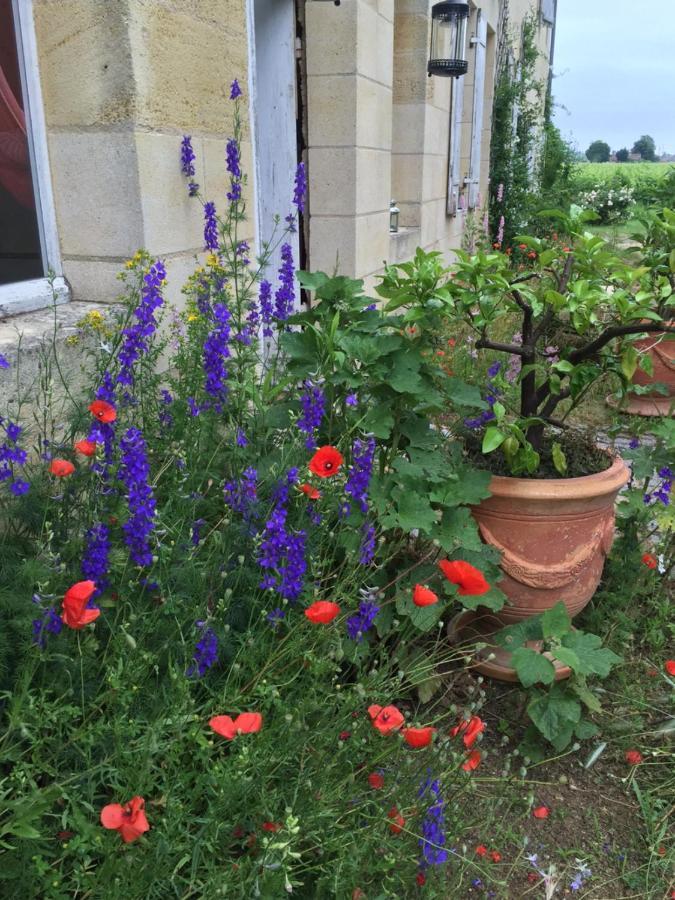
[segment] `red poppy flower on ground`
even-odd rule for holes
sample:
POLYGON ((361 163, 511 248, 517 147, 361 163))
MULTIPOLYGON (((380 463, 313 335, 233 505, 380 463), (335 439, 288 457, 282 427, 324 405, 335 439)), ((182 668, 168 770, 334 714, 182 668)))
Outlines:
POLYGON ((371 705, 368 709, 373 725, 382 735, 387 735, 394 731, 399 729, 404 723, 404 718, 400 711, 393 705, 382 707, 378 705, 371 705))
POLYGON ((107 829, 117 830, 125 843, 132 842, 150 829, 144 810, 145 802, 141 796, 136 796, 123 806, 117 803, 107 805, 101 810, 100 817, 101 824, 107 829))
POLYGON ((476 741, 479 735, 485 730, 486 726, 485 722, 481 720, 479 716, 473 716, 468 720, 462 721, 451 729, 450 736, 455 738, 458 734, 462 734, 463 741, 466 748, 470 749, 476 741))
POLYGON ((481 844, 476 847, 475 852, 478 856, 482 858, 486 855, 488 851, 486 846, 481 844))
POLYGON ((481 760, 481 753, 477 750, 472 750, 467 756, 467 760, 463 763, 462 768, 463 770, 468 772, 473 771, 478 768, 481 760))
POLYGON ((82 439, 74 443, 74 449, 79 453, 87 457, 91 457, 95 455, 97 446, 96 442, 86 439, 82 439))
POLYGON ((59 478, 71 476, 75 469, 73 463, 67 460, 56 458, 51 461, 49 468, 50 473, 59 478))
POLYGON ((490 856, 490 857, 493 863, 497 863, 501 861, 502 857, 500 852, 498 851, 491 851, 490 856))
POLYGON ((384 785, 384 777, 379 773, 371 773, 368 777, 368 781, 371 788, 375 790, 383 789, 384 785))
POLYGON ((448 346, 453 347, 457 346, 456 345, 456 339, 454 338, 450 338, 447 343, 448 343, 448 346))
POLYGON ((96 589, 95 581, 85 580, 77 583, 70 587, 64 596, 61 619, 68 627, 79 630, 100 617, 101 609, 87 608, 87 604, 96 589))
POLYGON ((395 834, 399 834, 403 829, 405 825, 405 819, 394 805, 387 814, 387 817, 392 820, 389 824, 389 830, 395 834))
POLYGON ((276 832, 280 830, 283 826, 278 823, 267 821, 262 823, 262 829, 267 832, 276 832))
POLYGON ((308 620, 315 624, 326 624, 331 622, 340 612, 340 608, 338 604, 330 601, 316 601, 305 610, 305 615, 308 620))
POLYGON ((652 569, 657 569, 658 562, 655 556, 649 553, 644 553, 641 558, 643 563, 647 568, 652 569))
POLYGON ((299 490, 305 494, 310 500, 316 500, 320 499, 321 495, 319 490, 308 483, 305 483, 299 486, 299 490))
POLYGON ((625 753, 625 759, 629 764, 633 766, 638 765, 643 762, 643 756, 639 751, 635 750, 627 750, 625 753))
POLYGON ((432 741, 436 728, 432 727, 424 727, 422 728, 410 728, 404 729, 403 734, 405 742, 412 748, 420 748, 427 747, 432 741))
POLYGON ((418 872, 416 876, 416 884, 421 887, 425 885, 426 881, 426 877, 422 872, 418 872))
POLYGON ((230 716, 224 715, 212 717, 209 721, 209 725, 214 732, 228 740, 232 740, 238 735, 259 732, 262 726, 262 715, 259 713, 251 713, 250 712, 240 714, 233 720, 230 716))
POLYGON ((441 560, 438 565, 445 576, 450 582, 459 585, 458 596, 476 596, 484 594, 490 590, 490 586, 485 579, 482 573, 468 562, 460 560, 453 561, 441 560))
POLYGON ((544 819, 548 817, 550 813, 550 809, 545 805, 541 805, 533 809, 533 817, 540 819, 544 819))
POLYGON ((89 405, 89 410, 96 419, 105 424, 109 424, 115 421, 117 417, 116 408, 111 404, 102 400, 95 400, 89 405))
POLYGON ((323 446, 318 449, 311 459, 308 465, 310 471, 319 477, 324 478, 330 477, 336 474, 340 468, 344 459, 341 453, 335 448, 331 446, 323 446))
POLYGON ((675 660, 667 660, 664 667, 667 674, 671 676, 675 677, 675 660))
POLYGON ((433 591, 422 585, 418 584, 414 586, 413 595, 413 602, 417 607, 422 607, 433 605, 438 602, 438 596, 433 591))

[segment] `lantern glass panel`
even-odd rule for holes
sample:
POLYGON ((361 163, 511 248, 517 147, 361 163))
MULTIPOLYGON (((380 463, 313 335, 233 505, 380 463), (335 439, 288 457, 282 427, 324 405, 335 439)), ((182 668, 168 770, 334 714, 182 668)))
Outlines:
POLYGON ((467 72, 468 62, 464 59, 469 10, 468 4, 460 2, 441 2, 432 7, 432 20, 430 58, 428 68, 429 74, 442 75, 452 77, 457 77, 467 72))

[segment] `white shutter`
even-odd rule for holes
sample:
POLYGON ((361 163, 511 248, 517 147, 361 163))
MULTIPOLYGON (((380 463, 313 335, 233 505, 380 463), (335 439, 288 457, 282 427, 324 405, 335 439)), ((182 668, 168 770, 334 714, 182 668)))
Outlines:
POLYGON ((452 114, 450 130, 450 156, 448 170, 447 215, 453 215, 457 213, 460 183, 461 134, 463 110, 464 82, 464 76, 452 80, 452 114))
POLYGON ((551 25, 555 24, 555 0, 540 0, 541 15, 544 22, 551 25))
POLYGON ((476 30, 475 37, 471 40, 475 47, 474 88, 470 162, 468 181, 468 208, 473 209, 477 206, 480 189, 481 152, 483 124, 487 29, 487 21, 480 8, 477 12, 476 30))

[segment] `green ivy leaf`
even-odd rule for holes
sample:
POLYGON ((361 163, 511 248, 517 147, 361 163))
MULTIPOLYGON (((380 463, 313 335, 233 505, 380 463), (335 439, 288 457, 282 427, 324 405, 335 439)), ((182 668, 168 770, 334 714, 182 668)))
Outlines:
POLYGON ((541 620, 541 626, 544 639, 561 638, 570 631, 571 625, 571 620, 563 601, 558 601, 554 606, 543 613, 541 620))
POLYGON ((570 726, 574 726, 581 720, 581 707, 578 701, 565 695, 565 689, 556 684, 547 694, 537 693, 527 706, 528 714, 541 733, 549 740, 553 742, 570 731, 570 726))
POLYGON ((519 647, 512 654, 511 660, 523 687, 528 688, 537 683, 550 684, 555 680, 555 668, 551 661, 541 654, 527 647, 519 647))
POLYGON ((606 678, 613 665, 622 662, 621 658, 608 648, 603 648, 601 638, 596 635, 584 633, 580 631, 571 631, 562 638, 562 645, 574 651, 579 659, 579 664, 576 670, 580 675, 587 675, 596 674, 606 678))

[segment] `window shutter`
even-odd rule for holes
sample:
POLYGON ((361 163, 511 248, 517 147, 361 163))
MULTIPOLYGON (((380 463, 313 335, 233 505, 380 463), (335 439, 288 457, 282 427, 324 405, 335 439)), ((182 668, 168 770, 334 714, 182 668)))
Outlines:
POLYGON ((540 7, 542 20, 546 23, 551 25, 555 24, 555 0, 540 0, 540 7))
POLYGON ((474 87, 470 164, 468 183, 468 208, 473 209, 477 206, 480 188, 481 151, 483 124, 485 72, 486 60, 487 21, 480 8, 477 12, 476 31, 473 41, 475 48, 474 87))
POLYGON ((464 76, 452 80, 452 113, 450 137, 450 155, 448 171, 447 215, 457 215, 458 203, 460 183, 461 133, 462 126, 464 87, 464 76))

